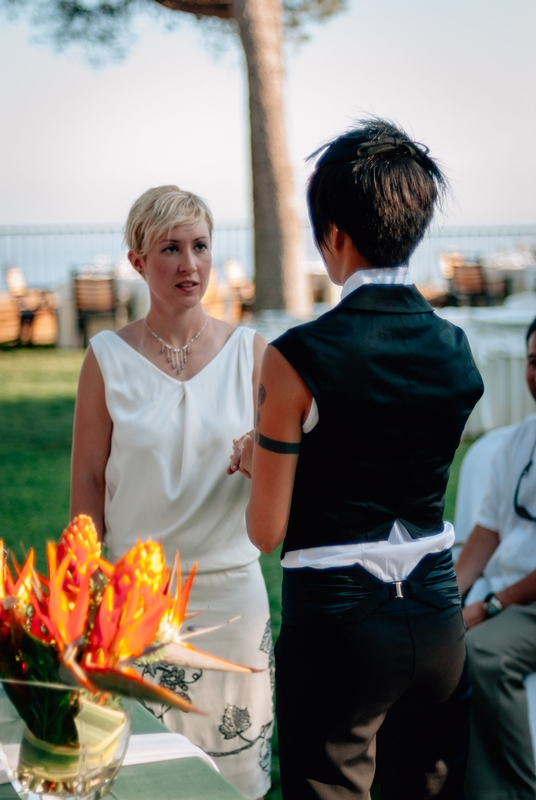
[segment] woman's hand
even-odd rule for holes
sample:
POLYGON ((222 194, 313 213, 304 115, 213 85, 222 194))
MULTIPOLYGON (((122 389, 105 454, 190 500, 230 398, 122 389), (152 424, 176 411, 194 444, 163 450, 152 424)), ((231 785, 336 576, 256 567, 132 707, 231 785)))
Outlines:
MULTIPOLYGON (((254 431, 252 430, 241 437, 237 440, 233 439, 233 452, 230 458, 230 464, 226 471, 228 475, 232 475, 239 471, 248 478, 251 478, 251 470, 253 453, 254 431)), ((257 416, 257 412, 258 386, 263 355, 267 346, 267 341, 257 333, 255 333, 253 349, 254 351, 254 366, 252 378, 253 397, 255 416, 257 416)))
POLYGON ((226 471, 229 476, 239 472, 251 479, 252 457, 253 453, 254 431, 252 430, 241 437, 237 440, 233 438, 233 452, 230 458, 230 464, 226 471))
POLYGON ((463 616, 466 627, 468 630, 487 619, 485 607, 483 601, 476 601, 463 609, 463 616))

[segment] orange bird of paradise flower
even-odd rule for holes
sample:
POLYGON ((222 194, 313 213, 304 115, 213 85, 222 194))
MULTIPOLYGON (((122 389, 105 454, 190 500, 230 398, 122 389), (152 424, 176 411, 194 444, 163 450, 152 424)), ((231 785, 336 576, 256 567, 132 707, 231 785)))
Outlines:
POLYGON ((161 545, 150 540, 136 544, 115 566, 110 581, 104 590, 87 645, 82 656, 81 666, 91 682, 102 690, 115 691, 142 699, 170 704, 188 711, 200 711, 180 696, 162 687, 147 683, 132 666, 132 662, 151 646, 164 614, 171 607, 171 601, 166 591, 169 577, 161 545))
MULTIPOLYGON (((181 588, 180 553, 176 552, 171 579, 176 578, 176 586, 172 603, 169 610, 164 614, 156 636, 155 645, 159 659, 165 663, 192 668, 229 671, 244 673, 253 673, 263 671, 242 665, 214 656, 191 645, 187 640, 198 635, 219 629, 233 622, 234 619, 210 627, 202 626, 191 627, 182 632, 182 628, 184 621, 198 614, 188 615, 186 611, 194 578, 197 570, 197 564, 195 564, 181 588)), ((171 593, 173 580, 169 580, 168 593, 171 593)))
POLYGON ((48 617, 46 624, 55 641, 61 655, 69 645, 73 644, 82 637, 85 632, 90 602, 90 574, 88 569, 78 575, 76 595, 66 589, 65 585, 67 572, 71 563, 70 554, 66 554, 58 566, 57 553, 55 545, 49 542, 47 546, 47 555, 49 574, 48 617))
POLYGON ((4 566, 5 579, 5 592, 10 596, 17 598, 18 603, 24 606, 28 604, 32 591, 32 579, 35 574, 35 570, 34 566, 35 560, 35 555, 32 547, 29 552, 22 568, 20 570, 15 563, 15 567, 17 574, 15 581, 6 563, 4 566))
POLYGON ((196 570, 196 564, 181 587, 180 559, 177 552, 171 576, 166 566, 162 545, 151 540, 140 541, 113 566, 102 557, 100 544, 91 517, 79 515, 64 530, 57 546, 47 543, 48 580, 35 571, 33 549, 21 569, 15 564, 16 576, 14 580, 5 562, 3 547, 0 541, 0 622, 7 631, 12 622, 23 626, 46 645, 57 649, 60 678, 83 686, 90 690, 113 691, 140 699, 160 702, 190 711, 200 711, 174 692, 143 680, 132 664, 154 659, 177 665, 244 672, 260 671, 215 657, 197 649, 185 640, 218 627, 191 627, 183 631, 184 622, 195 614, 187 614, 187 606, 196 570))
POLYGON ((9 607, 13 604, 14 600, 6 588, 7 570, 7 565, 5 562, 5 555, 4 544, 2 540, 0 540, 0 624, 3 624, 9 617, 9 607))
POLYGON ((82 661, 84 668, 100 667, 107 665, 114 667, 119 663, 138 657, 153 640, 163 615, 171 603, 164 591, 169 578, 161 545, 149 540, 137 544, 115 564, 110 580, 103 593, 102 598, 82 661))

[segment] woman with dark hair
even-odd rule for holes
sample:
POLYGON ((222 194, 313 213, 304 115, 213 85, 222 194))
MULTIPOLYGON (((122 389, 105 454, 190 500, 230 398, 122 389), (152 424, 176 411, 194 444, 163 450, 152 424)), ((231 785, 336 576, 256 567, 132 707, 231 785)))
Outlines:
POLYGON ((252 475, 252 491, 247 514, 249 538, 265 553, 283 543, 282 629, 276 648, 276 695, 282 787, 285 800, 367 798, 374 776, 379 781, 384 799, 461 798, 466 756, 470 691, 465 666, 464 629, 450 549, 455 536, 451 525, 442 520, 448 472, 466 421, 484 388, 462 330, 436 316, 409 278, 407 261, 428 227, 446 180, 426 149, 389 122, 365 121, 322 148, 308 187, 308 203, 315 239, 332 282, 343 287, 341 303, 318 319, 290 330, 267 347, 262 367, 255 441, 242 440, 233 459, 252 475))

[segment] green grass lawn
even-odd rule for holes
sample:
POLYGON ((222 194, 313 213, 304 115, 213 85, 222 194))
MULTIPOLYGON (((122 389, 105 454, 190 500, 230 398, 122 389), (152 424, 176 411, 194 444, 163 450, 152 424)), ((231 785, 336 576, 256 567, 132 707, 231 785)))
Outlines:
POLYGON ((44 567, 44 550, 42 543, 48 539, 57 539, 68 521, 70 454, 74 401, 79 370, 83 356, 81 352, 57 351, 49 349, 29 350, 0 350, 0 538, 5 539, 19 561, 30 546, 36 546, 40 567, 44 567))
MULTIPOLYGON (((60 351, 49 349, 1 349, 0 354, 0 536, 20 562, 30 546, 36 547, 39 569, 44 568, 44 541, 58 538, 68 521, 70 452, 73 414, 78 375, 83 356, 81 351, 60 351)), ((261 563, 268 589, 274 636, 278 634, 280 623, 280 576, 279 555, 277 551, 268 556, 261 556, 261 563)), ((457 481, 461 461, 469 443, 460 446, 453 464, 446 499, 446 518, 453 521, 457 481)), ((273 787, 266 800, 280 800, 277 762, 274 758, 273 787)), ((276 740, 273 749, 277 752, 276 740)))

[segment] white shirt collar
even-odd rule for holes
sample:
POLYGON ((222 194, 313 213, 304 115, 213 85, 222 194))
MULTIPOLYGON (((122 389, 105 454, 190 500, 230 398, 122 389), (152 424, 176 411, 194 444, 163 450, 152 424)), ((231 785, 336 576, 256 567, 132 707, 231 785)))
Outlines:
POLYGON ((363 270, 358 270, 351 275, 344 284, 342 289, 341 300, 360 287, 367 284, 385 285, 400 284, 409 285, 413 283, 409 273, 409 268, 407 264, 403 264, 395 267, 386 267, 374 268, 363 270))

